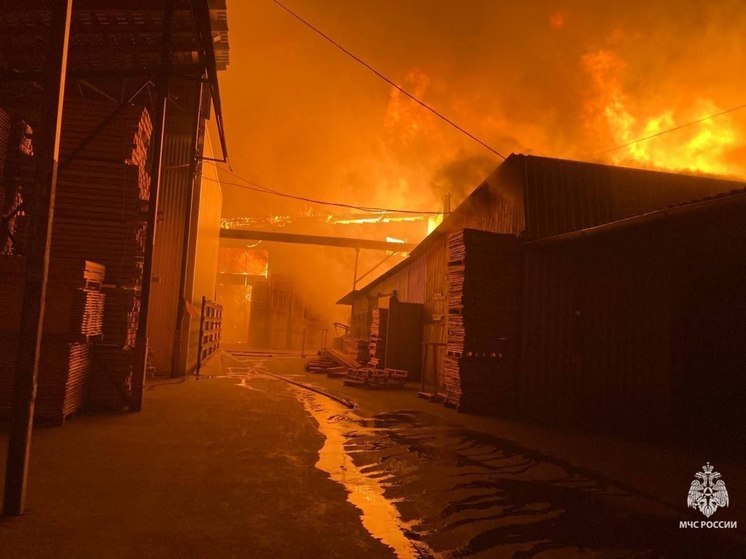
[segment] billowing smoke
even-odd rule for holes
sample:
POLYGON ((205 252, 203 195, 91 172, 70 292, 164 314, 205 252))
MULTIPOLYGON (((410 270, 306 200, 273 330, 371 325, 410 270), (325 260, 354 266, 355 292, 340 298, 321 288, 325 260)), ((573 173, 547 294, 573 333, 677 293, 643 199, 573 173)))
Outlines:
MULTIPOLYGON (((741 0, 655 0, 615 3, 574 0, 435 2, 429 0, 329 1, 293 0, 289 6, 381 71, 500 152, 518 152, 636 166, 746 177, 746 108, 611 152, 606 150, 746 103, 742 68, 746 66, 746 4, 741 0)), ((502 160, 392 88, 269 2, 228 1, 232 64, 221 80, 232 166, 240 175, 295 195, 363 205, 438 211, 448 191, 456 202, 476 186, 502 160)), ((295 262, 307 276, 309 262, 323 271, 323 288, 311 281, 314 299, 335 300, 351 287, 350 253, 309 247, 291 250, 293 257, 272 256, 284 266, 295 262)), ((310 211, 346 212, 350 210, 312 205, 225 186, 225 215, 297 214, 310 211)), ((363 255, 362 269, 377 262, 378 254, 363 255)))

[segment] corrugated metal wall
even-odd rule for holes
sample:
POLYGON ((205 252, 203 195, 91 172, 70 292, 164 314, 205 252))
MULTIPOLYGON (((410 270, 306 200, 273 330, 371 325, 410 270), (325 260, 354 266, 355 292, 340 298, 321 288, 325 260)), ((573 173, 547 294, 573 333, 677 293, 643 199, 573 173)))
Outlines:
POLYGON ((619 238, 572 244, 547 251, 528 249, 525 262, 522 369, 520 389, 522 407, 530 413, 563 421, 595 423, 644 429, 649 424, 664 425, 671 412, 670 374, 671 284, 664 250, 665 240, 624 236, 619 238))
POLYGON ((192 137, 185 134, 167 133, 164 144, 163 169, 159 197, 156 230, 156 239, 153 256, 153 270, 148 323, 148 336, 152 354, 152 362, 158 375, 170 375, 172 371, 173 348, 178 306, 184 239, 187 229, 189 200, 191 191, 190 163, 192 155, 192 137))
POLYGON ((672 428, 712 433, 718 430, 729 432, 746 418, 742 403, 746 398, 746 337, 742 336, 746 313, 746 292, 743 288, 746 266, 746 204, 643 223, 590 238, 548 245, 526 246, 523 325, 522 371, 520 389, 522 407, 531 414, 557 420, 642 432, 672 428))
MULTIPOLYGON (((215 164, 205 161, 202 168, 202 179, 195 188, 193 207, 199 209, 193 213, 191 230, 190 249, 185 290, 191 294, 186 372, 192 372, 196 366, 200 316, 199 312, 202 296, 216 300, 216 290, 220 236, 220 222, 223 198, 215 164)), ((205 156, 214 157, 209 134, 205 134, 205 156)))
MULTIPOLYGON (((568 248, 527 248, 525 253, 522 340, 522 370, 520 384, 524 408, 538 415, 584 421, 603 417, 604 421, 634 424, 643 429, 647 421, 662 424, 670 419, 672 407, 670 331, 672 297, 665 236, 649 238, 627 234, 612 242, 608 236, 602 243, 591 241, 568 248)), ((694 199, 743 188, 742 183, 605 166, 529 156, 512 155, 450 215, 438 230, 415 249, 411 257, 362 290, 352 307, 360 313, 371 296, 398 291, 401 301, 425 303, 424 341, 437 343, 445 340, 444 329, 432 318, 442 313, 438 293, 445 292, 446 259, 445 240, 448 233, 465 228, 515 235, 524 240, 543 238, 601 224, 694 199)), ((428 364, 425 374, 432 379, 428 364)), ((441 361, 435 367, 442 374, 441 361)), ((680 235, 692 234, 682 229, 680 235)))
POLYGON ((504 177, 512 177, 513 182, 521 172, 525 183, 526 233, 527 239, 537 239, 586 228, 661 208, 666 206, 743 188, 742 183, 685 175, 624 168, 531 156, 513 155, 498 169, 509 166, 513 170, 500 176, 495 189, 500 192, 504 190, 504 177))

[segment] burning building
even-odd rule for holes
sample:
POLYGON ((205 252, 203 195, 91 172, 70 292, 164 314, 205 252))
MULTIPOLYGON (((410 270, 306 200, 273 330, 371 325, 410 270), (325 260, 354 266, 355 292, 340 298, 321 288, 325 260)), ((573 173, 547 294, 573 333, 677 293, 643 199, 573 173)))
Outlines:
POLYGON ((744 268, 743 183, 702 176, 683 175, 512 154, 399 265, 338 301, 352 307, 352 337, 371 337, 371 326, 380 315, 381 301, 395 293, 399 301, 423 305, 422 336, 423 387, 463 410, 485 413, 520 413, 564 421, 643 428, 693 425, 712 413, 725 425, 739 414, 737 402, 745 393, 737 355, 743 353, 744 345, 736 326, 746 301, 737 288, 744 268), (709 391, 709 405, 692 413, 693 388, 703 395, 709 382, 732 394, 729 405, 716 405, 709 391))

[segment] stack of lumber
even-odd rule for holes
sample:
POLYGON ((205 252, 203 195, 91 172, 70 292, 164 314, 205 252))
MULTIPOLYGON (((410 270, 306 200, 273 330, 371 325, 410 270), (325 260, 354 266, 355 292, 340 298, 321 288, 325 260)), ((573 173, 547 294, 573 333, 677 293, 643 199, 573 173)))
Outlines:
POLYGON ((140 306, 140 296, 138 290, 125 288, 120 288, 107 285, 102 289, 106 296, 107 301, 103 324, 103 344, 124 348, 134 347, 136 338, 140 306))
POLYGON ((346 376, 350 366, 345 365, 341 365, 334 360, 325 355, 319 354, 316 358, 308 360, 305 365, 305 369, 311 373, 324 374, 331 378, 341 378, 346 376))
POLYGON ((98 409, 120 409, 128 401, 133 371, 133 348, 137 334, 150 187, 150 180, 146 165, 152 125, 146 108, 131 105, 121 108, 116 104, 67 96, 63 112, 61 158, 64 164, 58 179, 55 220, 52 238, 52 254, 90 258, 106 265, 106 275, 102 290, 106 297, 103 325, 103 339, 96 344, 86 400, 88 407, 98 409))
MULTIPOLYGON (((91 344, 59 341, 43 341, 41 350, 34 418, 45 423, 62 424, 66 418, 77 411, 82 405, 87 377, 89 373, 91 358, 91 344)), ((17 355, 17 340, 6 340, 0 346, 0 373, 0 415, 5 419, 9 418, 12 404, 13 375, 8 373, 14 371, 17 355)))
MULTIPOLYGON (((0 178, 4 176, 5 161, 10 143, 11 121, 10 115, 5 110, 0 107, 0 178)), ((0 189, 0 207, 2 206, 3 200, 3 189, 0 189)))
POLYGON ((55 206, 55 221, 53 230, 52 251, 69 257, 77 256, 103 263, 106 267, 106 283, 120 287, 137 287, 141 284, 150 182, 146 167, 148 146, 152 127, 147 110, 142 107, 128 106, 117 111, 117 105, 70 97, 66 98, 63 116, 61 147, 61 159, 65 164, 59 173, 55 206))
POLYGON ((342 351, 331 348, 325 348, 318 351, 320 358, 328 360, 340 365, 350 368, 360 368, 361 364, 342 351))
POLYGON ((344 384, 350 386, 363 386, 369 388, 400 388, 404 386, 408 377, 407 371, 388 368, 384 369, 366 368, 351 369, 345 379, 344 384))
MULTIPOLYGON (((35 418, 59 424, 81 407, 91 364, 92 341, 102 336, 105 295, 100 290, 105 271, 102 265, 87 261, 53 259, 50 264, 35 413, 35 418)), ((7 417, 10 411, 21 315, 25 274, 25 256, 0 256, 0 307, 5 315, 0 325, 2 355, 0 359, 0 415, 7 417)))
POLYGON ((23 254, 27 228, 26 223, 27 216, 23 209, 23 203, 34 183, 36 170, 31 139, 33 130, 22 119, 13 119, 0 108, 0 179, 0 254, 23 254))
POLYGON ((369 351, 369 358, 368 363, 372 368, 376 368, 385 363, 385 358, 386 338, 388 323, 388 309, 382 308, 375 308, 372 312, 372 319, 370 332, 369 351))
POLYGON ((353 359, 360 363, 366 363, 369 357, 369 340, 362 338, 345 337, 343 340, 343 351, 353 359))
MULTIPOLYGON (((152 132, 152 123, 148 112, 143 107, 132 105, 119 109, 117 104, 96 101, 69 96, 65 100, 60 151, 63 159, 74 154, 76 160, 105 161, 117 164, 125 164, 137 167, 142 174, 147 174, 146 165, 150 139, 152 132)), ((140 185, 142 189, 141 198, 147 200, 149 196, 149 180, 143 180, 140 185)))
POLYGON ((94 344, 93 361, 86 400, 86 408, 98 410, 120 410, 128 404, 134 369, 134 351, 140 307, 139 290, 105 285, 103 290, 107 297, 103 328, 103 340, 94 344))
MULTIPOLYGON (((105 272, 103 266, 88 261, 64 260, 55 259, 50 263, 43 334, 45 340, 76 342, 89 342, 102 336, 105 294, 100 291, 100 280, 105 272)), ((3 313, 3 319, 0 323, 0 335, 6 337, 16 337, 20 326, 25 276, 25 256, 1 255, 0 260, 0 275, 4 278, 0 285, 0 307, 3 313)))
POLYGON ((90 342, 100 338, 103 334, 103 327, 106 295, 100 290, 105 270, 102 265, 88 261, 81 261, 70 259, 54 259, 50 265, 44 328, 45 338, 53 337, 57 339, 76 340, 90 342))
POLYGON ((450 234, 448 242, 448 326, 447 353, 444 366, 447 405, 475 413, 490 413, 511 395, 511 369, 505 364, 513 351, 512 345, 516 337, 519 312, 520 267, 515 239, 509 236, 467 229, 450 234))
POLYGON ((117 346, 100 344, 94 344, 93 349, 93 360, 85 405, 88 410, 121 410, 127 406, 131 392, 134 363, 134 348, 121 348, 117 346))

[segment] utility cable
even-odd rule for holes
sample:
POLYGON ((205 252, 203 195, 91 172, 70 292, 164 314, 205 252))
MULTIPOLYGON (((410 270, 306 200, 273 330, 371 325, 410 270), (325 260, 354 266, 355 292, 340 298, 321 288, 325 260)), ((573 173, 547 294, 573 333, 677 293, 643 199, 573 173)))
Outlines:
POLYGON ((347 55, 381 79, 424 108, 489 151, 505 160, 505 156, 482 140, 465 129, 461 126, 402 87, 386 76, 371 65, 353 53, 322 31, 283 4, 277 0, 273 0, 278 6, 347 55))
POLYGON ((697 120, 693 121, 647 136, 601 151, 593 153, 594 156, 605 154, 626 147, 679 130, 720 116, 746 108, 746 104, 740 105, 712 115, 708 115, 697 120))
POLYGON ((394 213, 424 215, 440 215, 445 212, 431 211, 422 211, 365 206, 320 200, 291 194, 270 189, 235 174, 231 173, 238 178, 246 183, 244 184, 225 181, 202 175, 202 178, 209 181, 218 183, 225 186, 234 186, 257 192, 264 194, 278 196, 310 203, 358 210, 373 213, 394 213))

